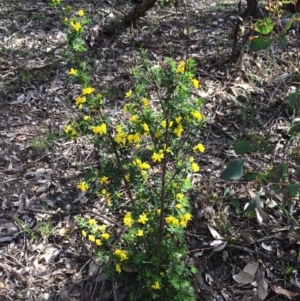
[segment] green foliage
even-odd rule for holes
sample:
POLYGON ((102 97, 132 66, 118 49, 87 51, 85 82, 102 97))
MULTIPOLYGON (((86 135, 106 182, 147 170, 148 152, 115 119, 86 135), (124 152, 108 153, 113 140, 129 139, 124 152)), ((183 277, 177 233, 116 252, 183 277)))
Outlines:
POLYGON ((300 18, 299 19, 300 14, 298 13, 292 15, 286 25, 282 27, 280 18, 283 13, 283 3, 279 1, 269 1, 268 6, 265 7, 269 12, 270 16, 265 18, 264 20, 256 20, 252 25, 252 29, 257 33, 250 37, 250 42, 249 49, 253 52, 257 52, 269 48, 273 41, 279 45, 279 46, 283 47, 287 46, 289 42, 287 35, 292 26, 296 26, 299 22, 300 18), (273 30, 276 26, 276 32, 273 30))
POLYGON ((94 194, 102 200, 107 212, 111 212, 110 216, 119 217, 121 221, 103 216, 103 218, 120 229, 111 233, 106 225, 91 218, 76 217, 76 221, 81 230, 81 235, 98 248, 97 255, 103 263, 104 270, 112 278, 118 278, 132 285, 133 290, 129 297, 133 300, 181 300, 191 301, 195 299, 191 287, 191 277, 196 268, 188 267, 185 259, 187 248, 184 233, 186 226, 192 217, 190 204, 186 194, 192 187, 191 174, 201 170, 195 158, 205 151, 205 147, 196 141, 203 126, 204 118, 200 111, 203 101, 191 91, 199 88, 199 82, 194 77, 196 67, 195 60, 189 59, 178 63, 168 57, 159 66, 151 67, 144 53, 138 67, 133 70, 134 84, 131 90, 126 92, 123 118, 119 120, 113 119, 103 102, 103 94, 108 102, 115 94, 108 91, 96 91, 87 72, 87 66, 78 54, 86 49, 81 39, 88 21, 82 17, 86 14, 80 10, 76 16, 69 10, 68 20, 64 20, 68 40, 66 52, 72 65, 69 71, 70 80, 82 86, 81 93, 75 99, 75 104, 78 110, 78 118, 64 128, 65 136, 72 140, 82 135, 90 136, 90 142, 99 153, 99 167, 87 170, 84 175, 84 180, 77 184, 77 188, 83 192, 94 194), (139 290, 134 291, 138 284, 139 290))
POLYGON ((223 180, 230 179, 239 179, 243 176, 244 160, 234 160, 236 161, 231 161, 227 166, 225 170, 221 173, 221 179, 225 179, 223 180))

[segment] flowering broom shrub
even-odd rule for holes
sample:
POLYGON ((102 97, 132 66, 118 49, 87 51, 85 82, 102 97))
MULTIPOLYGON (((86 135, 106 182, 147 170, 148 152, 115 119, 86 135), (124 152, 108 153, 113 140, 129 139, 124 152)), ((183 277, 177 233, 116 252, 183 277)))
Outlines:
MULTIPOLYGON (((125 93, 126 102, 123 117, 117 120, 112 117, 104 104, 104 98, 91 83, 84 63, 71 67, 69 71, 70 78, 82 86, 81 93, 75 98, 74 103, 80 113, 79 118, 65 127, 64 131, 67 137, 74 139, 81 135, 87 135, 99 154, 99 168, 86 172, 84 180, 77 184, 78 190, 96 195, 105 203, 106 209, 112 212, 116 220, 119 216, 119 221, 112 221, 119 231, 109 231, 105 224, 92 219, 77 217, 76 220, 81 229, 81 235, 99 248, 97 255, 101 260, 105 272, 112 277, 120 279, 132 286, 131 300, 173 300, 184 301, 195 300, 191 284, 191 277, 196 268, 187 265, 185 258, 187 248, 184 233, 188 223, 192 217, 187 193, 192 187, 192 174, 201 171, 196 159, 206 149, 199 141, 199 133, 205 120, 201 112, 202 99, 195 97, 192 91, 199 88, 199 81, 194 78, 195 62, 191 59, 177 63, 171 59, 167 59, 158 66, 151 67, 143 54, 141 65, 132 71, 135 82, 131 89, 125 93)), ((71 25, 73 32, 78 30, 71 25)), ((69 51, 73 48, 68 43, 69 51)))

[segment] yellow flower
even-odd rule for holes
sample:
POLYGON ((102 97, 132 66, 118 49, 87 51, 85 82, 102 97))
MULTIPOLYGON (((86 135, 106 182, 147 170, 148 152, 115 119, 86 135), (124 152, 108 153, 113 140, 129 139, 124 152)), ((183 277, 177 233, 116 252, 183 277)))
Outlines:
POLYGON ((110 235, 109 233, 104 233, 100 236, 102 236, 102 238, 106 240, 109 239, 110 235))
POLYGON ((71 136, 75 136, 77 133, 75 129, 70 126, 72 125, 68 125, 64 130, 64 132, 71 135, 71 136))
POLYGON ((128 104, 125 104, 123 109, 124 111, 124 113, 129 113, 130 107, 128 104))
POLYGON ((85 87, 87 88, 83 88, 82 91, 82 95, 88 95, 94 92, 95 89, 91 87, 85 87))
POLYGON ((139 167, 141 170, 148 170, 152 167, 147 163, 144 162, 140 164, 139 167))
POLYGON ((162 162, 160 161, 164 158, 164 154, 162 153, 153 153, 153 155, 151 157, 154 162, 162 162))
POLYGON ((102 244, 101 240, 100 239, 96 239, 95 243, 96 243, 97 246, 101 246, 102 244))
POLYGON ((84 230, 83 229, 81 233, 83 237, 86 237, 87 236, 87 232, 84 230))
POLYGON ((190 81, 191 81, 194 88, 197 89, 199 88, 199 81, 197 79, 191 78, 190 77, 190 81))
POLYGON ((154 135, 155 138, 157 139, 161 137, 162 135, 163 134, 159 131, 156 131, 154 135))
POLYGON ((104 185, 109 183, 109 178, 107 176, 103 176, 102 179, 101 177, 99 181, 100 185, 104 185))
POLYGON ((69 71, 69 75, 75 75, 73 76, 77 75, 78 70, 73 68, 72 67, 69 71))
POLYGON ((170 153, 171 152, 171 148, 170 147, 166 147, 166 144, 164 144, 164 148, 165 152, 170 153))
POLYGON ((202 121, 203 119, 203 118, 202 114, 198 111, 194 111, 190 114, 192 114, 193 118, 197 119, 198 121, 202 121))
POLYGON ((131 212, 127 212, 124 217, 123 220, 125 226, 130 227, 132 226, 133 222, 133 220, 131 216, 131 212))
POLYGON ((175 131, 173 131, 176 136, 179 137, 180 137, 183 131, 183 128, 181 124, 179 123, 176 129, 173 130, 175 131))
POLYGON ((158 209, 156 210, 158 215, 162 214, 161 213, 161 209, 158 209))
POLYGON ((192 162, 190 163, 194 162, 194 157, 190 157, 189 160, 189 162, 192 162))
POLYGON ((89 116, 87 115, 83 117, 83 120, 86 121, 90 121, 93 119, 89 116))
POLYGON ((103 231, 106 229, 106 225, 102 225, 98 227, 98 230, 102 232, 103 231))
POLYGON ((143 125, 143 128, 145 132, 149 132, 149 128, 147 124, 145 122, 143 125))
POLYGON ((144 213, 140 215, 137 221, 140 223, 145 224, 147 224, 145 223, 149 220, 148 219, 145 213, 144 213))
POLYGON ((142 229, 139 229, 137 233, 136 232, 136 236, 143 236, 144 234, 142 229))
POLYGON ((72 7, 70 5, 66 5, 65 9, 67 12, 71 11, 72 7))
POLYGON ((200 171, 200 168, 198 164, 196 163, 192 163, 192 165, 191 166, 193 171, 196 172, 200 171))
POLYGON ((128 259, 128 257, 127 252, 120 249, 116 249, 114 252, 114 256, 115 255, 119 257, 121 261, 123 261, 127 259, 128 259))
POLYGON ((193 148, 194 153, 195 152, 200 151, 198 152, 203 153, 205 150, 205 148, 203 144, 200 143, 198 144, 194 147, 193 148))
POLYGON ((182 204, 178 203, 178 205, 177 203, 175 207, 178 209, 180 209, 184 206, 182 204))
POLYGON ((176 72, 178 73, 182 73, 182 75, 185 71, 185 67, 186 63, 185 61, 180 61, 177 67, 176 72))
POLYGON ((61 3, 60 2, 60 0, 52 0, 51 2, 56 5, 57 4, 61 3))
POLYGON ((128 174, 126 174, 125 177, 126 182, 129 182, 130 180, 130 175, 128 174))
POLYGON ((185 199, 184 198, 184 194, 180 193, 177 193, 176 195, 176 199, 181 200, 185 199))
POLYGON ((175 119, 176 123, 180 123, 182 121, 182 117, 180 116, 176 118, 175 119))
POLYGON ((176 217, 172 216, 169 216, 165 218, 166 224, 170 224, 174 226, 175 226, 179 225, 179 221, 176 217))
POLYGON ((71 20, 70 25, 75 31, 80 31, 81 27, 81 24, 79 22, 75 21, 76 22, 72 21, 71 20))
POLYGON ((116 264, 115 269, 116 267, 116 272, 121 273, 121 268, 119 264, 116 264))
POLYGON ((98 224, 96 223, 98 222, 94 219, 89 219, 88 221, 88 225, 91 226, 98 224))
POLYGON ((141 101, 143 105, 143 106, 148 107, 149 106, 149 102, 147 98, 142 98, 141 101))
POLYGON ((92 242, 95 242, 95 237, 92 235, 88 235, 88 240, 92 242))
POLYGON ((107 132, 107 128, 105 123, 100 124, 102 125, 97 126, 93 126, 91 127, 92 131, 96 134, 105 135, 107 132))
POLYGON ((81 17, 83 17, 85 13, 84 12, 82 9, 80 9, 77 14, 81 17))
POLYGON ((190 213, 187 213, 183 215, 180 217, 180 225, 184 228, 186 227, 189 220, 191 220, 192 216, 190 213))
POLYGON ((132 115, 129 119, 129 121, 133 123, 138 122, 139 116, 137 115, 132 115))
POLYGON ((130 98, 132 94, 132 90, 129 90, 129 91, 125 93, 125 98, 128 99, 130 98))
MULTIPOLYGON (((160 125, 164 128, 166 128, 166 124, 167 124, 166 120, 162 120, 160 123, 160 125)), ((171 128, 174 122, 173 121, 169 121, 168 127, 170 128, 170 126, 171 128)))
POLYGON ((88 190, 88 188, 89 188, 87 183, 83 181, 84 182, 79 182, 81 183, 77 184, 77 188, 83 192, 88 190))
POLYGON ((83 103, 87 102, 86 101, 86 97, 82 96, 84 97, 79 97, 81 96, 77 97, 75 100, 75 104, 80 108, 78 109, 82 109, 83 103))
POLYGON ((137 133, 128 135, 128 136, 127 138, 129 143, 136 143, 140 142, 141 139, 140 134, 138 131, 137 133))
POLYGON ((151 288, 156 289, 154 290, 159 289, 160 289, 160 285, 158 281, 156 281, 152 286, 151 284, 151 288))

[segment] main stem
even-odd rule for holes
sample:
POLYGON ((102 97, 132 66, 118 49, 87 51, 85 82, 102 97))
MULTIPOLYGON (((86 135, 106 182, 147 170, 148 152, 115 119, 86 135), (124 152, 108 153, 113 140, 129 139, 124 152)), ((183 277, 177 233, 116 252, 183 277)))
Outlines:
POLYGON ((159 274, 160 272, 161 257, 162 249, 162 242, 164 227, 164 220, 165 200, 166 180, 167 161, 166 154, 166 150, 168 146, 168 138, 169 118, 169 110, 167 110, 167 115, 166 113, 167 118, 166 123, 166 129, 164 142, 165 148, 163 161, 162 170, 161 184, 160 205, 160 219, 158 235, 157 252, 157 264, 156 273, 159 274))

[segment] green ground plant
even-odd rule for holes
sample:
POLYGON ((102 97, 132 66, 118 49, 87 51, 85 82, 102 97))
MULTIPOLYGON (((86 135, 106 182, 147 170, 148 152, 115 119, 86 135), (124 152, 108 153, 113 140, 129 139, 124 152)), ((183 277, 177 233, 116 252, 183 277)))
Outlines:
MULTIPOLYGON (((115 219, 105 217, 101 222, 79 216, 75 218, 81 230, 81 235, 98 248, 97 256, 101 259, 103 269, 110 277, 120 279, 133 287, 129 300, 172 300, 185 301, 194 300, 194 294, 191 285, 191 275, 197 271, 193 266, 188 266, 185 258, 187 249, 185 238, 185 229, 192 216, 187 192, 192 189, 192 174, 201 171, 196 159, 206 149, 198 140, 199 134, 204 125, 204 118, 200 111, 203 101, 191 92, 199 87, 199 82, 194 77, 196 64, 191 58, 178 63, 168 57, 158 66, 150 66, 145 54, 141 54, 141 62, 133 71, 134 84, 130 90, 125 93, 126 102, 122 118, 113 118, 104 103, 103 91, 97 91, 88 75, 86 62, 70 59, 71 64, 69 72, 70 79, 82 87, 81 94, 74 98, 79 117, 64 128, 65 136, 72 140, 81 135, 86 135, 99 154, 99 167, 88 170, 84 173, 84 180, 76 185, 80 191, 93 194, 105 203, 106 210, 112 212, 115 219), (111 233, 104 220, 120 229, 111 233)), ((85 24, 81 19, 85 13, 81 10, 69 19, 67 52, 76 56, 79 51, 84 51, 85 47, 74 47, 74 42, 82 39, 85 24)))

